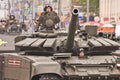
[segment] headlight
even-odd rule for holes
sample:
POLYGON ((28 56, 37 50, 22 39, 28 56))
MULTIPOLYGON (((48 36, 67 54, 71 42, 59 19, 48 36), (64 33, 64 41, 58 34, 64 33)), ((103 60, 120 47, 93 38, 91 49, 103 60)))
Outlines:
POLYGON ((5 28, 4 24, 3 26, 2 24, 2 28, 5 28))
POLYGON ((17 26, 20 27, 19 23, 17 26))
POLYGON ((120 68, 120 63, 115 64, 118 65, 116 66, 120 68))
POLYGON ((117 60, 116 65, 119 69, 120 67, 120 57, 117 57, 117 60))

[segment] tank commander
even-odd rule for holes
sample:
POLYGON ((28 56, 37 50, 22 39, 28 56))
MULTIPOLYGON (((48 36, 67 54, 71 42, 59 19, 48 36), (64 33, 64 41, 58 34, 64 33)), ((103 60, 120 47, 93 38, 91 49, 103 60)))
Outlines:
POLYGON ((40 26, 40 29, 53 30, 54 29, 56 24, 60 22, 60 21, 59 17, 55 11, 54 12, 51 6, 45 6, 44 10, 45 11, 41 13, 41 17, 40 15, 38 22, 39 20, 38 26, 40 26))

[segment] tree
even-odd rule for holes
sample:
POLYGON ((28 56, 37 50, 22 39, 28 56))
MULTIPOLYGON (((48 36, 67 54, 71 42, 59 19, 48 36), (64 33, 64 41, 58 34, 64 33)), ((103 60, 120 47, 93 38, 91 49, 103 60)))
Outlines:
POLYGON ((90 12, 93 12, 97 14, 98 16, 99 14, 99 0, 90 0, 90 12))
MULTIPOLYGON (((99 0, 89 0, 90 4, 89 2, 90 6, 90 7, 89 11, 92 12, 96 13, 96 15, 99 15, 99 0)), ((77 4, 82 6, 81 10, 84 12, 86 12, 86 7, 87 9, 86 4, 87 6, 87 0, 72 0, 73 4, 75 3, 79 3, 77 4)))

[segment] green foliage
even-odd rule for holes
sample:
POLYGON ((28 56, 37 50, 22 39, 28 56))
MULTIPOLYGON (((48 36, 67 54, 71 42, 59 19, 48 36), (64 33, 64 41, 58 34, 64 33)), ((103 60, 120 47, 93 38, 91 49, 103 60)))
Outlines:
MULTIPOLYGON (((92 12, 97 13, 95 14, 99 15, 99 0, 89 0, 90 4, 89 2, 90 7, 89 11, 92 12)), ((84 11, 82 12, 86 12, 86 10, 87 6, 86 8, 87 2, 87 0, 79 0, 80 3, 83 4, 82 10, 84 11), (85 3, 86 3, 86 4, 85 4, 85 3)))
POLYGON ((90 0, 90 12, 95 12, 98 16, 99 12, 99 0, 90 0))
POLYGON ((86 2, 86 0, 78 0, 81 2, 86 2))
POLYGON ((57 2, 57 0, 53 0, 53 2, 57 2))

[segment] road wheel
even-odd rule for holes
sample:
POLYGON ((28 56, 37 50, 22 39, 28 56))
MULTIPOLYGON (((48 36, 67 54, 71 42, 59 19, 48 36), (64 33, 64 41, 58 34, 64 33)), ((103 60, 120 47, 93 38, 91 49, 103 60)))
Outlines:
POLYGON ((43 75, 38 79, 41 80, 61 80, 59 76, 53 75, 47 74, 49 75, 43 75))

